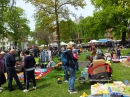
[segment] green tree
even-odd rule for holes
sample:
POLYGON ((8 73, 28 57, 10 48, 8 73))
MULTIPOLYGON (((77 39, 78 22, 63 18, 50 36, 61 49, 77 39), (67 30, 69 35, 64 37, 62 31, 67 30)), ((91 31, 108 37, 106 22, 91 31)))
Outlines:
POLYGON ((5 23, 6 16, 5 15, 7 11, 7 8, 10 8, 11 11, 11 9, 14 5, 15 1, 13 0, 0 0, 0 14, 1 12, 0 17, 0 33, 1 31, 0 35, 1 33, 4 37, 5 35, 5 33, 8 32, 8 31, 5 24, 6 22, 5 23))
POLYGON ((45 42, 46 44, 47 45, 48 45, 52 38, 52 34, 48 32, 47 28, 46 30, 44 29, 40 29, 42 30, 38 30, 37 32, 34 32, 32 36, 33 36, 35 40, 36 39, 40 42, 38 43, 43 42, 41 43, 45 42))
MULTIPOLYGON (((55 21, 57 27, 56 27, 58 38, 58 50, 60 50, 60 36, 59 25, 59 21, 64 18, 68 18, 69 13, 70 14, 69 10, 66 5, 70 5, 76 8, 77 9, 79 7, 83 8, 86 4, 84 0, 77 0, 79 1, 75 0, 26 0, 24 1, 31 2, 36 8, 38 13, 39 12, 43 11, 47 15, 52 18, 53 16, 53 21, 55 21)), ((41 15, 39 14, 37 13, 37 15, 41 15)))
POLYGON ((77 35, 77 29, 78 31, 77 27, 76 23, 75 23, 70 19, 68 20, 65 21, 65 20, 60 21, 59 26, 60 33, 61 35, 61 39, 62 41, 66 41, 69 42, 71 40, 76 40, 77 36, 76 33, 77 35))
POLYGON ((22 8, 14 6, 11 12, 10 13, 10 9, 7 10, 6 17, 7 24, 9 29, 10 33, 7 34, 12 37, 12 39, 14 42, 15 49, 16 48, 18 43, 22 42, 27 41, 27 38, 30 33, 30 27, 28 26, 29 20, 26 19, 28 18, 26 18, 24 10, 22 8))
POLYGON ((100 21, 101 20, 99 24, 100 24, 99 26, 101 27, 97 28, 97 29, 101 29, 99 28, 102 27, 103 27, 102 31, 104 31, 104 34, 108 28, 109 29, 113 28, 114 35, 118 35, 120 38, 120 34, 122 39, 122 44, 126 45, 125 44, 126 38, 126 33, 128 33, 130 29, 129 27, 130 23, 129 21, 130 17, 130 1, 128 0, 106 0, 108 1, 104 0, 91 0, 92 3, 96 8, 94 15, 94 18, 97 18, 97 15, 99 19, 100 17, 100 21), (100 15, 97 14, 101 13, 100 14, 100 15))

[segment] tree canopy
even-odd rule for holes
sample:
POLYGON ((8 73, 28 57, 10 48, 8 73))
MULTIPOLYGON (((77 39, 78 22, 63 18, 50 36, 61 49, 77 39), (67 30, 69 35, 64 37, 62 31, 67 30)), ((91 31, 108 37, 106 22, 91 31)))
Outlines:
POLYGON ((19 7, 17 7, 13 4, 15 4, 15 0, 1 0, 0 3, 0 13, 1 11, 0 18, 0 34, 2 37, 0 38, 4 39, 4 37, 5 37, 14 42, 15 48, 17 45, 17 43, 22 42, 26 40, 28 35, 30 32, 30 27, 28 26, 29 20, 27 20, 25 13, 23 9, 19 7))
POLYGON ((95 10, 93 18, 95 18, 100 19, 100 23, 99 21, 98 24, 99 28, 98 26, 96 29, 104 32, 105 34, 106 32, 106 30, 112 28, 113 30, 112 34, 116 37, 117 36, 122 38, 122 43, 125 44, 126 37, 126 33, 129 33, 130 31, 129 24, 130 26, 129 18, 130 20, 130 1, 128 0, 91 0, 92 4, 95 6, 96 10, 95 10))
POLYGON ((28 26, 29 20, 26 19, 28 18, 26 18, 24 10, 19 7, 17 7, 15 6, 11 11, 11 13, 9 8, 6 14, 7 23, 10 33, 7 34, 11 35, 12 39, 14 41, 15 49, 16 47, 18 42, 22 42, 27 41, 28 36, 30 33, 30 27, 28 26))
MULTIPOLYGON (((47 15, 50 19, 55 26, 56 24, 56 29, 58 37, 58 48, 59 46, 58 50, 60 50, 60 35, 59 24, 59 20, 60 22, 63 18, 66 19, 70 16, 68 15, 73 13, 71 12, 70 11, 67 7, 66 5, 70 5, 77 9, 79 8, 77 7, 79 7, 83 8, 86 4, 84 0, 77 0, 79 1, 75 0, 26 0, 24 1, 29 2, 33 4, 36 8, 36 15, 37 17, 41 17, 41 16, 43 17, 45 13, 45 17, 47 15)), ((40 22, 42 22, 41 20, 40 22)))

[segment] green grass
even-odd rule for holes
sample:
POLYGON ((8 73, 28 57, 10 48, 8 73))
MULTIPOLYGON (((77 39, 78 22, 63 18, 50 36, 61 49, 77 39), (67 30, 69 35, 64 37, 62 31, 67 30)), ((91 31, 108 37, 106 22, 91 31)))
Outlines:
MULTIPOLYGON (((68 91, 68 83, 62 82, 62 84, 58 84, 57 81, 56 77, 63 73, 62 70, 52 70, 52 72, 50 72, 47 76, 42 78, 41 80, 37 80, 37 90, 32 90, 32 85, 30 85, 30 92, 26 93, 24 93, 20 90, 16 88, 18 88, 14 82, 13 81, 13 86, 16 90, 12 92, 9 92, 7 89, 7 84, 5 84, 2 86, 6 89, 0 94, 0 97, 68 97, 66 96, 71 97, 79 97, 84 91, 88 93, 89 95, 90 91, 90 83, 81 84, 80 85, 76 79, 75 86, 77 90, 78 88, 79 92, 77 94, 71 95, 70 94, 68 91)), ((80 75, 80 71, 77 75, 78 78, 80 75)), ((62 79, 63 81, 63 76, 62 79)))
MULTIPOLYGON (((89 81, 87 80, 88 81, 84 84, 79 84, 77 80, 75 82, 75 88, 79 90, 80 91, 76 94, 71 94, 67 91, 68 89, 68 83, 62 82, 62 84, 57 84, 57 80, 56 77, 63 73, 62 69, 55 69, 51 71, 47 76, 42 78, 41 80, 37 80, 37 90, 32 90, 32 85, 30 85, 30 92, 26 93, 23 93, 23 91, 19 90, 15 83, 15 81, 13 81, 13 87, 17 90, 10 92, 7 90, 7 83, 3 85, 4 89, 4 90, 0 95, 0 97, 80 97, 80 94, 81 96, 83 92, 87 92, 85 93, 90 94, 90 89, 91 85, 89 81)), ((114 81, 120 81, 118 80, 122 81, 126 80, 126 79, 130 81, 130 75, 129 77, 130 73, 130 68, 125 67, 120 63, 112 63, 113 75, 112 73, 113 77, 112 76, 113 80, 114 81)), ((85 58, 86 54, 90 52, 85 52, 83 53, 79 56, 79 61, 86 61, 85 58)), ((79 71, 76 76, 78 77, 76 78, 80 77, 81 74, 80 73, 83 69, 85 67, 80 67, 80 71, 79 71)), ((126 50, 123 50, 121 51, 123 55, 126 55, 130 50, 130 49, 126 50)), ((59 62, 58 57, 53 59, 57 60, 55 61, 58 62, 59 62)), ((63 81, 63 76, 62 79, 63 81)))

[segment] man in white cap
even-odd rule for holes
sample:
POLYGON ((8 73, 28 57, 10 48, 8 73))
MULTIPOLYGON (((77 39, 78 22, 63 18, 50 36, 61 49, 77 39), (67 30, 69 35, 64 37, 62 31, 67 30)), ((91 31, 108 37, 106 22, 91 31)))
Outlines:
POLYGON ((21 63, 17 62, 16 63, 15 56, 16 50, 15 49, 11 49, 10 52, 6 57, 6 63, 8 75, 8 89, 9 91, 13 91, 14 90, 12 86, 12 78, 14 78, 16 82, 16 83, 21 91, 22 89, 23 91, 23 87, 19 80, 18 75, 17 77, 17 73, 14 66, 15 66, 15 64, 19 65, 23 65, 21 63))

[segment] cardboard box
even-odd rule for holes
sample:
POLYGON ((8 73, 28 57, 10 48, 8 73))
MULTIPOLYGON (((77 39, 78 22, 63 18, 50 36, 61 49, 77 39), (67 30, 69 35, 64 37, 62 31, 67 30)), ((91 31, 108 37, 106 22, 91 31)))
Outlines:
POLYGON ((106 72, 106 67, 104 65, 103 67, 99 67, 94 69, 93 72, 93 74, 98 74, 99 73, 106 72))
MULTIPOLYGON (((93 70, 93 74, 97 74, 102 72, 106 72, 106 67, 104 66, 96 68, 93 70)), ((105 64, 105 60, 101 59, 99 60, 93 60, 93 67, 101 64, 105 64)))
POLYGON ((105 60, 101 59, 97 59, 99 60, 93 60, 93 66, 100 65, 101 64, 105 64, 105 60))

